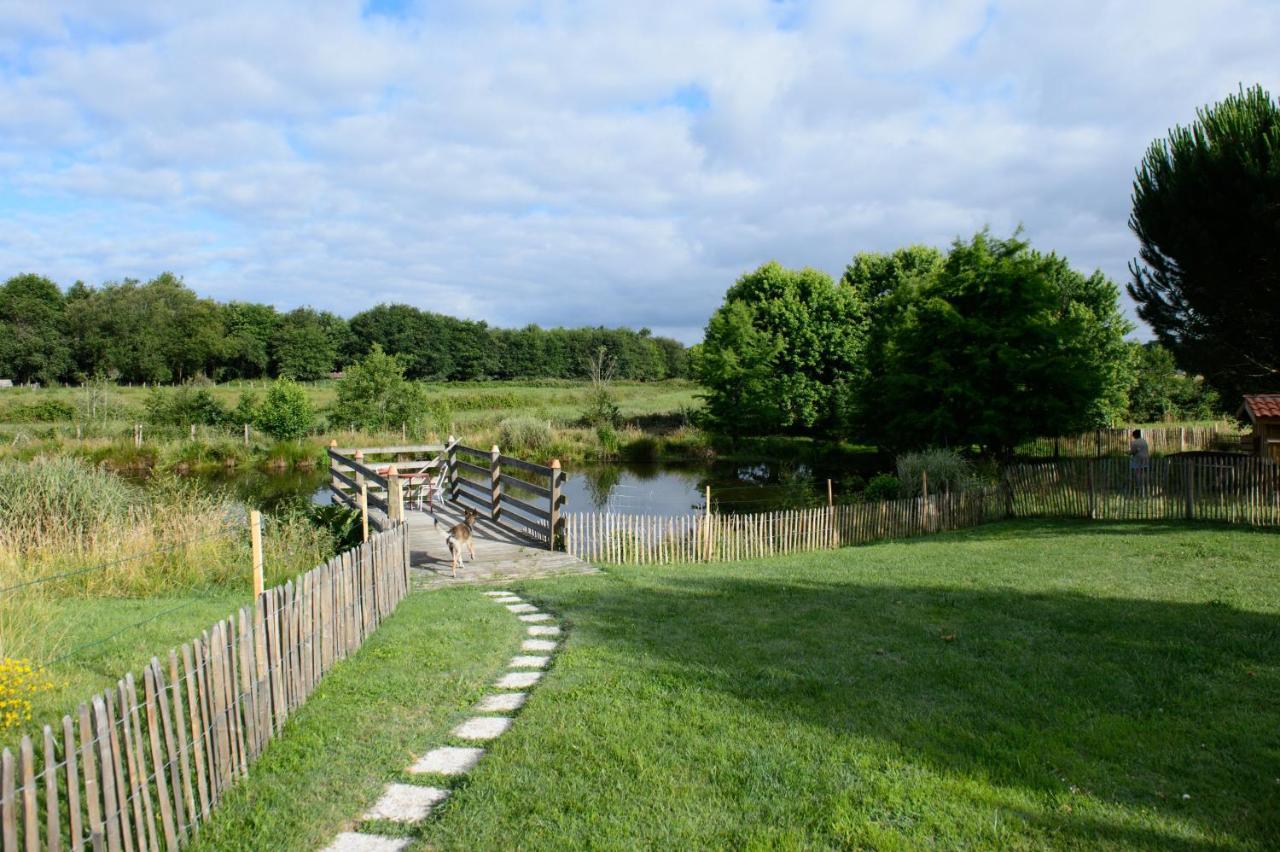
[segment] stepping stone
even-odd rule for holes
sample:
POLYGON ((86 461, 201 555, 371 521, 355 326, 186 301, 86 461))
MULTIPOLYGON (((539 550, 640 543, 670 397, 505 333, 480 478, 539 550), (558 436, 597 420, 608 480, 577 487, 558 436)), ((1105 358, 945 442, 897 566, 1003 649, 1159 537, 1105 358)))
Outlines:
POLYGON ((407 771, 414 774, 460 775, 468 772, 475 767, 484 752, 482 748, 458 747, 441 747, 432 750, 411 765, 407 771))
POLYGON ((502 597, 495 597, 490 600, 498 603, 507 604, 523 603, 522 599, 516 596, 504 596, 502 597))
POLYGON ((489 590, 482 593, 487 596, 492 597, 508 596, 512 594, 511 592, 503 590, 489 590))
POLYGON ((366 820, 387 820, 404 823, 421 821, 428 816, 433 806, 448 797, 448 790, 434 787, 392 783, 388 785, 382 796, 362 818, 366 820))
POLYGON ((353 832, 341 832, 335 839, 323 852, 397 852, 407 847, 410 842, 410 838, 396 838, 353 832))
POLYGON ((508 712, 515 711, 524 705, 528 693, 520 692, 513 692, 511 693, 497 694, 485 696, 474 708, 479 712, 508 712))
POLYGON ((531 604, 525 603, 520 603, 516 604, 510 604, 506 606, 507 610, 514 613, 530 613, 537 612, 537 607, 531 604))
POLYGON ((538 671, 526 671, 522 672, 512 672, 508 673, 498 680, 495 685, 497 688, 508 689, 523 689, 532 686, 538 682, 543 673, 538 671))
POLYGON ((554 640, 532 639, 527 639, 522 642, 521 649, 525 651, 554 651, 558 645, 554 640))
POLYGON ((520 621, 528 623, 534 623, 552 620, 553 617, 549 614, 540 612, 536 612, 529 614, 519 615, 518 617, 520 621))
POLYGON ((451 732, 453 736, 463 739, 474 740, 488 740, 496 738, 510 728, 512 720, 507 717, 473 717, 460 724, 451 732))
POLYGON ((528 628, 527 633, 531 636, 559 636, 561 633, 561 628, 557 626, 533 626, 528 628))
POLYGON ((517 655, 510 660, 509 668, 545 668, 549 662, 550 657, 546 656, 530 655, 517 655))

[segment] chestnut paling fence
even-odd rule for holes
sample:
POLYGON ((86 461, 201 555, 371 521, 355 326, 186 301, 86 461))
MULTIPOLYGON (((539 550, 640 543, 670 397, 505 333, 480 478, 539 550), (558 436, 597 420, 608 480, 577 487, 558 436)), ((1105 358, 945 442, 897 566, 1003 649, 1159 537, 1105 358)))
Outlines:
POLYGON ((61 720, 61 726, 46 726, 35 742, 24 736, 16 754, 6 747, 0 757, 0 847, 6 852, 52 849, 136 850, 179 847, 189 840, 236 781, 247 774, 252 763, 335 663, 356 651, 409 591, 408 539, 403 525, 396 525, 293 580, 264 591, 255 601, 161 659, 154 657, 137 678, 132 673, 61 720))
POLYGON ((606 513, 565 513, 565 545, 568 552, 585 560, 623 564, 662 564, 701 561, 726 561, 814 551, 976 526, 1009 517, 1049 517, 1112 520, 1176 520, 1213 521, 1256 526, 1280 526, 1280 465, 1253 456, 1192 458, 1155 458, 1145 470, 1135 472, 1124 458, 1078 459, 1008 466, 998 484, 951 493, 934 493, 914 498, 752 514, 705 514, 676 516, 606 513))

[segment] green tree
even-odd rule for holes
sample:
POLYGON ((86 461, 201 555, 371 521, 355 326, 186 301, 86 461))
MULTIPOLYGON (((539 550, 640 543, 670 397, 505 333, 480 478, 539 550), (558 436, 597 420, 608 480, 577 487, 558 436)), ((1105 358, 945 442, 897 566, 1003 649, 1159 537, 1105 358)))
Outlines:
POLYGON ((1192 126, 1179 126, 1150 146, 1135 176, 1130 227, 1140 240, 1139 260, 1131 264, 1132 282, 1128 288, 1140 313, 1185 371, 1202 375, 1229 400, 1238 400, 1241 393, 1280 390, 1280 205, 1280 105, 1259 85, 1199 111, 1192 126))
POLYGON ((1130 343, 1134 368, 1134 381, 1130 390, 1128 418, 1134 422, 1155 422, 1168 420, 1207 419, 1222 414, 1219 395, 1199 377, 1189 375, 1178 369, 1173 354, 1156 340, 1143 344, 1134 342, 1130 343))
POLYGON ((225 378, 255 378, 266 375, 270 366, 270 347, 279 317, 273 306, 243 302, 232 302, 222 306, 226 335, 222 361, 225 378))
POLYGON ((311 381, 326 377, 334 368, 337 357, 337 342, 330 323, 318 312, 308 307, 301 307, 283 315, 277 325, 271 348, 276 376, 304 381, 311 381))
POLYGON ((976 444, 986 451, 1004 455, 1022 440, 1041 434, 1060 434, 1099 424, 1100 413, 1115 395, 1117 353, 1124 357, 1123 334, 1129 330, 1119 312, 1117 289, 1101 275, 1087 277, 1072 271, 1060 257, 1039 254, 1018 238, 996 239, 984 230, 968 242, 956 241, 940 271, 923 284, 887 349, 884 409, 880 418, 879 443, 894 448, 945 446, 963 449, 976 444))
POLYGON ((73 366, 70 347, 65 330, 65 303, 63 295, 55 283, 39 275, 25 274, 12 277, 0 287, 0 376, 24 383, 34 381, 49 384, 67 377, 73 366))
POLYGON ((864 341, 864 308, 851 288, 837 286, 828 275, 812 269, 788 270, 776 263, 769 263, 744 276, 727 292, 725 301, 709 321, 697 364, 698 376, 706 389, 707 417, 713 427, 728 434, 809 434, 833 430, 838 423, 838 401, 848 395, 850 382, 856 377, 864 341))
POLYGON ((277 440, 296 440, 306 435, 315 423, 315 412, 304 388, 288 378, 280 378, 273 383, 261 405, 257 407, 255 426, 277 440))
POLYGON ((403 366, 397 358, 384 352, 380 345, 375 344, 371 352, 362 360, 348 366, 336 387, 337 397, 333 410, 333 421, 342 426, 351 425, 369 431, 399 429, 402 424, 416 432, 421 428, 428 414, 428 406, 425 392, 420 384, 405 379, 403 366))
POLYGON ((857 304, 863 306, 862 322, 866 336, 863 356, 849 394, 840 403, 846 437, 855 438, 876 434, 885 406, 888 347, 920 292, 943 267, 945 254, 934 247, 913 245, 887 253, 858 253, 846 268, 840 283, 853 291, 857 304))

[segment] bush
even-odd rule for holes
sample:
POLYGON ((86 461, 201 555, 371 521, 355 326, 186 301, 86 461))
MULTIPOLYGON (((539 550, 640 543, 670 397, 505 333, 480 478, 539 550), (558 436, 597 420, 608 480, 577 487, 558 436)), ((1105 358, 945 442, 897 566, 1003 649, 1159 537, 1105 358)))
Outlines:
POLYGON ((188 384, 168 389, 156 388, 149 392, 145 405, 147 421, 152 424, 185 427, 194 424, 216 426, 227 422, 227 412, 207 388, 188 384))
POLYGON ((546 421, 528 416, 517 416, 503 419, 499 425, 499 443, 505 452, 522 451, 535 451, 545 449, 553 439, 552 429, 546 421))
POLYGON ((15 405, 3 411, 3 419, 10 422, 28 423, 69 421, 75 419, 76 411, 74 407, 67 403, 56 400, 43 400, 35 403, 15 405))
POLYGON ((336 386, 337 397, 331 418, 331 424, 339 428, 355 428, 367 431, 398 430, 403 426, 417 433, 428 415, 428 404, 422 384, 404 379, 404 366, 393 356, 387 354, 376 343, 370 352, 362 361, 348 366, 336 386))
POLYGON ((940 448, 901 454, 897 460, 897 474, 900 481, 902 496, 920 496, 922 492, 923 475, 927 473, 929 493, 941 493, 947 491, 958 492, 970 487, 974 479, 973 468, 963 456, 951 449, 940 448))
POLYGON ((620 439, 617 432, 612 426, 607 425, 603 425, 597 428, 596 433, 601 457, 606 459, 615 457, 618 453, 620 445, 620 439))
POLYGON ((241 394, 236 405, 231 411, 229 415, 230 422, 235 425, 250 424, 256 423, 261 404, 256 393, 249 391, 241 394))
POLYGON ((613 392, 606 387, 594 387, 587 395, 587 407, 582 413, 582 422, 597 429, 606 427, 616 429, 622 420, 622 413, 613 399, 613 392))
POLYGON ((273 384, 264 401, 257 411, 256 426, 277 440, 295 440, 307 434, 314 424, 315 412, 303 388, 290 379, 278 379, 273 384))
POLYGON ((898 499, 900 493, 901 485, 898 478, 891 474, 879 474, 868 482, 864 492, 864 498, 869 502, 898 499))

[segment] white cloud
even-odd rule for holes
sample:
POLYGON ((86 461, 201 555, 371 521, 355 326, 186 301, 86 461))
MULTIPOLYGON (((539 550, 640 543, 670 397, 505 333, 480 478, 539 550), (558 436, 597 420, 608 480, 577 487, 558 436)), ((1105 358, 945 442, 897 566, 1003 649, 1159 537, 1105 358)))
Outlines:
POLYGON ((194 4, 151 9, 97 2, 0 5, 0 271, 42 270, 66 282, 179 272, 202 293, 355 311, 388 299, 501 323, 648 325, 692 340, 735 276, 769 258, 839 272, 852 253, 920 242, 941 244, 986 224, 1006 232, 1021 223, 1037 247, 1058 250, 1082 268, 1100 267, 1122 284, 1134 243, 1126 227, 1131 172, 1150 140, 1245 82, 1280 88, 1280 7, 1264 0, 1191 3, 790 2, 572 3, 432 3, 390 15, 363 15, 361 4, 194 4))

